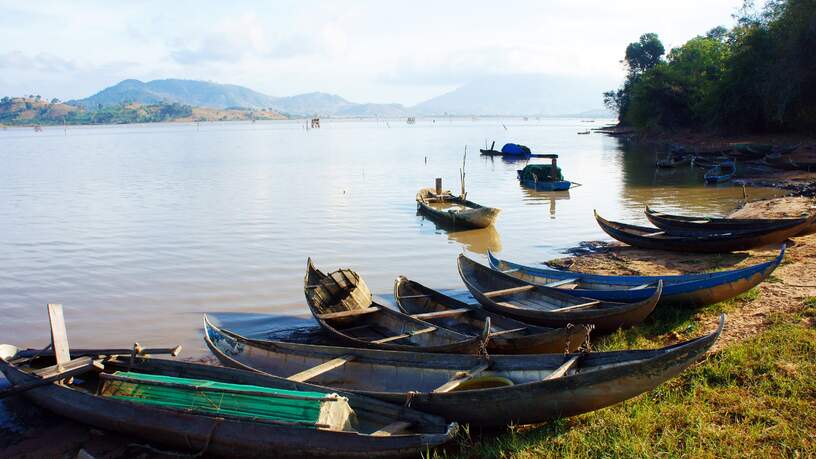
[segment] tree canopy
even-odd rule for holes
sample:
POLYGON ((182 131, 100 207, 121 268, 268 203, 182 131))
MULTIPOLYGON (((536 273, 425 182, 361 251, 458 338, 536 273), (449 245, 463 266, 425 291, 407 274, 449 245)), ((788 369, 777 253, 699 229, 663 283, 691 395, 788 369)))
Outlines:
POLYGON ((603 94, 607 106, 618 111, 622 123, 648 129, 703 128, 720 130, 749 131, 816 130, 816 0, 769 0, 761 10, 756 10, 748 0, 737 14, 737 25, 730 30, 723 27, 716 27, 672 50, 663 58, 665 49, 655 33, 646 33, 626 48, 623 62, 627 69, 627 78, 621 88, 603 94))

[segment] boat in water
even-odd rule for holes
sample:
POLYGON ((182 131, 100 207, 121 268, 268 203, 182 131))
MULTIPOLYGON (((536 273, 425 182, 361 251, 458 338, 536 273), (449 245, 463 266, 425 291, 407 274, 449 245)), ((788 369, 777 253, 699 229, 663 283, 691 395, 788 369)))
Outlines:
POLYGON ((736 175, 736 162, 732 160, 720 162, 707 171, 704 176, 705 183, 711 184, 724 183, 729 181, 736 175))
POLYGON ((522 169, 517 171, 517 177, 522 186, 540 191, 559 191, 568 190, 573 186, 572 182, 565 180, 562 171, 557 165, 557 161, 558 155, 543 155, 552 160, 551 164, 528 164, 522 169))
POLYGON ((423 188, 416 195, 418 211, 439 223, 454 229, 473 229, 484 228, 493 224, 502 209, 483 206, 468 200, 460 196, 453 196, 449 190, 438 193, 432 188, 423 188))

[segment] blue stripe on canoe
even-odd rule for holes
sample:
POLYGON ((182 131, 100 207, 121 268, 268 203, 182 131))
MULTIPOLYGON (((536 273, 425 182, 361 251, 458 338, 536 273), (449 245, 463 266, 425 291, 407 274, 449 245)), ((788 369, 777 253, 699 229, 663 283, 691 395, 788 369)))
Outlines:
MULTIPOLYGON (((656 283, 659 279, 664 281, 663 298, 710 288, 756 275, 771 267, 776 268, 782 261, 785 251, 785 245, 783 244, 777 257, 773 260, 744 268, 728 271, 709 273, 659 276, 608 276, 526 266, 507 261, 503 261, 509 268, 535 275, 557 279, 574 279, 581 281, 633 287, 647 284, 656 283)), ((620 301, 627 302, 644 300, 653 295, 656 287, 649 287, 638 290, 606 290, 582 289, 564 290, 564 293, 606 301, 620 301)), ((495 270, 500 271, 499 266, 502 261, 495 257, 492 252, 488 251, 489 265, 495 270)))

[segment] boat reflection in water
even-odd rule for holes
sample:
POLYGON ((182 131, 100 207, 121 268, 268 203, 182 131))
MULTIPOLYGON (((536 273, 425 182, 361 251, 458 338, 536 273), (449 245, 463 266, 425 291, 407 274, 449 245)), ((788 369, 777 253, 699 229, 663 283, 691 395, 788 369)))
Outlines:
POLYGON ((463 245, 468 251, 481 254, 487 254, 488 250, 495 252, 500 251, 502 247, 499 232, 492 225, 482 229, 478 229, 458 231, 452 231, 446 232, 449 240, 455 241, 463 245))
POLYGON ((560 191, 538 191, 525 187, 521 187, 522 191, 524 195, 523 199, 526 203, 534 205, 540 205, 549 204, 549 212, 551 218, 555 218, 556 210, 556 201, 569 200, 570 198, 570 190, 560 191))

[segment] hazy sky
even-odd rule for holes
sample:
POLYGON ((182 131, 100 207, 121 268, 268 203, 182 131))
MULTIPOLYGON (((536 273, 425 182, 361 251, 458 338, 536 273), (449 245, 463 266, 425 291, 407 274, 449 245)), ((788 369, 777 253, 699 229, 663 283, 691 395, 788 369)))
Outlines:
POLYGON ((645 32, 657 32, 668 49, 718 25, 730 26, 741 0, 656 0, 404 1, 332 1, 214 2, 198 1, 114 2, 106 1, 0 1, 0 95, 38 94, 65 99, 85 97, 123 79, 189 78, 244 85, 270 95, 283 96, 312 91, 332 92, 356 102, 398 102, 412 105, 481 76, 491 74, 543 73, 608 79, 612 87, 620 82, 623 72, 619 63, 626 45, 645 32))

